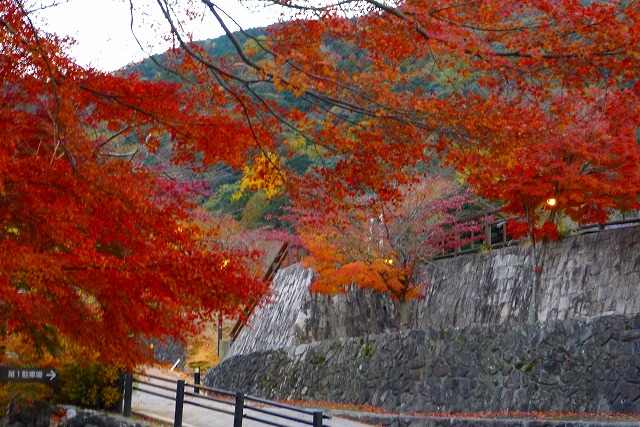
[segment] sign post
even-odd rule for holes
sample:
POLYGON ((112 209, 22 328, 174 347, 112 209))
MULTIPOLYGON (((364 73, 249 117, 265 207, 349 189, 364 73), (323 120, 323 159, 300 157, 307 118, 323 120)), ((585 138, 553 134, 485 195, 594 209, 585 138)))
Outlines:
POLYGON ((26 368, 4 367, 0 367, 0 382, 30 382, 55 383, 58 379, 59 375, 57 371, 51 368, 26 368))

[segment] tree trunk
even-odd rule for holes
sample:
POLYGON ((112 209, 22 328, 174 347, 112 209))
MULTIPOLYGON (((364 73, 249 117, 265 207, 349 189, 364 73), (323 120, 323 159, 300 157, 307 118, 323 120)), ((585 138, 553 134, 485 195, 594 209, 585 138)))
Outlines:
POLYGON ((409 305, 407 300, 403 298, 398 300, 398 308, 400 324, 400 330, 406 330, 410 328, 410 320, 409 305))
POLYGON ((531 249, 531 261, 533 273, 527 320, 528 323, 536 323, 538 320, 538 314, 541 283, 541 278, 544 267, 546 249, 548 245, 548 239, 543 239, 541 243, 536 244, 535 240, 531 237, 532 244, 531 249))

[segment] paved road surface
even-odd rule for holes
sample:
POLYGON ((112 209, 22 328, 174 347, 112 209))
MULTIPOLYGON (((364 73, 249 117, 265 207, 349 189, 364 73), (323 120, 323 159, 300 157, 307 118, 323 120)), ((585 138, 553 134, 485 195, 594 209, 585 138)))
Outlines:
MULTIPOLYGON (((225 404, 186 395, 183 413, 183 427, 233 427, 233 416, 234 408, 233 404, 225 404), (186 403, 193 402, 217 409, 217 411, 202 408, 186 403)), ((132 409, 135 414, 164 421, 173 424, 175 409, 175 404, 172 400, 140 391, 134 390, 132 402, 132 409)), ((289 427, 302 427, 308 424, 275 417, 249 409, 245 409, 245 419, 242 427, 262 427, 268 425, 248 418, 253 417, 261 419, 267 419, 273 422, 289 427)), ((139 383, 134 384, 135 388, 154 391, 165 396, 175 397, 175 385, 146 377, 142 380, 169 388, 171 390, 160 390, 155 387, 139 383)), ((348 420, 334 417, 324 421, 324 426, 331 427, 359 427, 368 425, 348 420)), ((261 407, 272 411, 276 411, 280 414, 306 420, 311 422, 312 416, 283 409, 261 407)), ((153 370, 148 371, 151 375, 169 378, 178 379, 178 375, 172 372, 153 370)), ((187 392, 193 392, 192 387, 186 387, 187 392)), ((188 382, 192 382, 192 379, 184 378, 188 382)))

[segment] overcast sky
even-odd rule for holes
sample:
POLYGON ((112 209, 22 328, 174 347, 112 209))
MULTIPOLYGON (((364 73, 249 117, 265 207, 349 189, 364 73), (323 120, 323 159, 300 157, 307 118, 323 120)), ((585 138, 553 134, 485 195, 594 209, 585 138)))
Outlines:
MULTIPOLYGON (((154 0, 135 0, 136 5, 140 4, 144 5, 134 16, 134 25, 136 34, 147 51, 143 52, 132 35, 130 27, 131 19, 128 1, 118 0, 71 0, 67 3, 59 5, 39 13, 36 23, 41 28, 62 36, 66 35, 74 37, 78 44, 72 47, 71 53, 80 65, 93 67, 106 71, 112 71, 132 62, 139 61, 150 54, 163 52, 170 47, 170 42, 163 41, 159 35, 167 29, 166 23, 162 21, 158 7, 154 0), (140 11, 144 11, 150 16, 143 16, 140 11), (152 22, 156 22, 155 28, 151 28, 152 22)), ((273 7, 266 8, 257 0, 245 0, 241 3, 237 0, 215 0, 216 4, 221 7, 245 28, 265 26, 277 21, 279 14, 273 7)), ((212 18, 204 21, 200 20, 191 23, 190 28, 196 40, 218 37, 224 33, 212 18)), ((231 30, 238 29, 233 24, 229 23, 231 30)))

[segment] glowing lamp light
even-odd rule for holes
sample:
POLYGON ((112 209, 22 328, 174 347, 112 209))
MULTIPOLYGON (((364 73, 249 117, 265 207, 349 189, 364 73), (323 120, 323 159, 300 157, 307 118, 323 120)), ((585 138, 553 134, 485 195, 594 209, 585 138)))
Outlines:
POLYGON ((394 262, 393 259, 385 259, 384 262, 389 265, 393 265, 394 262))
POLYGON ((557 200, 554 198, 550 198, 546 200, 547 205, 552 207, 556 205, 557 204, 557 200))

